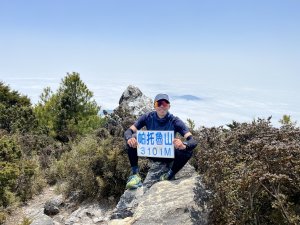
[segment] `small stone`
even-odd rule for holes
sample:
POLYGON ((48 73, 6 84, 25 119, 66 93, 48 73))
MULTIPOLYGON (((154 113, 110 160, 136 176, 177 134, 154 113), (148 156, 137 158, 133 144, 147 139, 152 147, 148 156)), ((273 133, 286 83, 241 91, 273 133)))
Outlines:
POLYGON ((105 220, 101 217, 95 217, 97 218, 93 218, 93 222, 95 223, 102 222, 105 220))

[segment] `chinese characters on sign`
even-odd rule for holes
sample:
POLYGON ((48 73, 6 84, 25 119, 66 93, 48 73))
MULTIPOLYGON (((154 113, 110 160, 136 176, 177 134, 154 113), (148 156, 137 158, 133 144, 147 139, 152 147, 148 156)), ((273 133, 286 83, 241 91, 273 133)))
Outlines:
POLYGON ((173 143, 174 135, 174 131, 137 131, 137 139, 138 145, 137 149, 138 153, 138 156, 152 157, 165 158, 174 158, 174 147, 173 143))

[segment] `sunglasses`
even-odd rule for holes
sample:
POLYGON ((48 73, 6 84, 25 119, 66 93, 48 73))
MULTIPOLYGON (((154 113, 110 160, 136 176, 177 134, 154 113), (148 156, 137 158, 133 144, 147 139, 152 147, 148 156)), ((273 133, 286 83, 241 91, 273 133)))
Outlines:
POLYGON ((154 104, 155 107, 160 107, 161 106, 165 107, 169 106, 169 102, 165 100, 158 100, 160 101, 156 101, 154 104))

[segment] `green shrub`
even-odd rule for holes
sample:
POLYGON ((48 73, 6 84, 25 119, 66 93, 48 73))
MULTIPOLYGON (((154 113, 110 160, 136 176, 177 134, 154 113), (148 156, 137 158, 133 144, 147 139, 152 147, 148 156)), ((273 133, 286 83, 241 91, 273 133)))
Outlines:
POLYGON ((0 163, 0 206, 2 206, 6 207, 12 203, 15 198, 13 191, 18 177, 20 173, 17 163, 1 162, 0 163))
POLYGON ((21 147, 23 155, 29 158, 33 157, 38 156, 38 160, 42 170, 49 168, 53 159, 59 159, 62 153, 68 149, 68 146, 64 145, 62 145, 51 137, 44 134, 36 135, 38 134, 33 134, 27 133, 29 134, 19 135, 18 137, 18 141, 21 147))
MULTIPOLYGON (((124 138, 107 136, 103 139, 98 137, 100 130, 94 135, 90 135, 82 139, 77 143, 72 146, 72 150, 63 154, 61 160, 57 161, 52 168, 52 176, 58 177, 60 181, 66 181, 65 191, 67 195, 78 191, 81 198, 89 198, 108 199, 108 198, 117 200, 118 198, 124 191, 126 181, 130 172, 130 166, 127 154, 124 150, 124 138)), ((147 167, 147 162, 142 160, 140 164, 143 172, 147 167)), ((103 129, 101 134, 108 135, 108 131, 104 132, 103 129)))
POLYGON ((17 184, 15 190, 16 193, 20 200, 24 202, 32 197, 33 195, 41 192, 43 187, 45 187, 46 183, 46 182, 42 173, 39 167, 39 163, 37 158, 34 158, 30 159, 22 159, 19 163, 20 170, 20 174, 17 180, 17 184))
POLYGON ((19 225, 30 225, 32 222, 32 220, 26 217, 24 217, 22 221, 19 225))
POLYGON ((211 224, 300 224, 300 219, 299 215, 300 211, 300 129, 289 125, 278 128, 272 127, 269 120, 263 120, 259 119, 250 123, 235 123, 228 125, 231 129, 217 128, 201 128, 196 131, 196 138, 199 139, 200 145, 197 149, 194 160, 195 165, 198 171, 203 175, 203 179, 208 188, 212 190, 214 195, 210 202, 212 209, 210 220, 211 224))
MULTIPOLYGON (((94 197, 103 194, 107 188, 108 183, 106 182, 110 179, 118 179, 118 173, 114 174, 117 167, 117 161, 113 158, 118 156, 120 153, 119 149, 110 149, 112 146, 109 142, 112 140, 108 140, 98 143, 96 138, 90 137, 83 138, 78 144, 73 145, 72 150, 63 154, 60 161, 57 162, 55 167, 59 177, 67 182, 66 192, 70 193, 73 191, 80 191, 81 197, 94 197), (105 152, 107 148, 111 151, 105 152), (104 168, 110 166, 110 168, 104 168)), ((125 178, 120 178, 123 183, 125 178)), ((124 172, 122 168, 121 177, 124 172)))
POLYGON ((46 128, 51 136, 62 142, 67 142, 70 140, 74 141, 79 136, 90 133, 94 130, 103 125, 104 121, 99 115, 100 108, 97 104, 95 100, 93 100, 93 94, 87 87, 80 78, 79 73, 74 72, 72 73, 67 73, 67 75, 62 81, 56 93, 53 93, 49 87, 45 88, 44 91, 40 97, 40 101, 37 105, 34 110, 39 122, 39 126, 46 128))
POLYGON ((0 206, 0 224, 4 224, 5 220, 6 220, 7 214, 3 209, 2 210, 0 206))
POLYGON ((19 160, 20 159, 22 154, 21 149, 17 142, 16 137, 17 136, 11 136, 5 135, 1 137, 0 138, 0 161, 3 162, 15 162, 19 160))
POLYGON ((36 154, 26 155, 22 150, 22 146, 18 143, 21 139, 19 135, 5 135, 0 138, 0 202, 0 206, 7 207, 19 200, 24 201, 32 197, 33 194, 40 192, 45 185, 45 181, 41 172, 37 155, 36 154))
POLYGON ((31 107, 30 99, 26 96, 21 95, 16 91, 9 89, 11 88, 0 81, 0 129, 4 129, 9 132, 16 133, 16 132, 23 133, 31 131, 37 129, 37 121, 35 116, 31 107))
POLYGON ((282 119, 279 120, 280 123, 284 126, 290 125, 291 126, 296 126, 297 122, 298 121, 292 121, 291 116, 289 115, 283 115, 282 119))
POLYGON ((31 105, 30 100, 27 96, 22 95, 17 91, 11 90, 9 86, 4 84, 3 82, 0 82, 0 103, 2 103, 7 106, 19 105, 22 106, 29 106, 31 105))
POLYGON ((20 147, 17 143, 14 137, 11 137, 6 135, 0 138, 0 206, 6 207, 12 203, 15 198, 13 193, 20 171, 18 163, 21 157, 21 152, 20 147))

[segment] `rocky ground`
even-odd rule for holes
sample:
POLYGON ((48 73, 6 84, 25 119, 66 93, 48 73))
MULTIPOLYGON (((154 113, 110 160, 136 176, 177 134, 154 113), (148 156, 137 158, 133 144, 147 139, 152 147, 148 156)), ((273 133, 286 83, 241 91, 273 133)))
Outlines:
POLYGON ((16 210, 7 221, 5 225, 15 225, 20 224, 26 217, 32 221, 31 225, 98 225, 102 224, 117 225, 128 225, 151 224, 155 225, 162 224, 170 224, 174 225, 178 224, 193 224, 206 225, 208 217, 209 209, 206 203, 210 194, 202 185, 200 177, 192 166, 188 164, 176 175, 176 179, 171 181, 159 181, 159 176, 167 170, 167 165, 159 162, 152 162, 151 166, 141 188, 134 190, 126 190, 121 197, 119 202, 116 207, 104 203, 88 202, 83 202, 79 205, 75 204, 71 199, 64 199, 63 196, 55 193, 55 187, 47 187, 41 194, 36 196, 25 205, 16 210))
POLYGON ((55 190, 55 186, 50 187, 46 187, 41 194, 36 196, 25 204, 14 211, 10 217, 6 221, 5 225, 15 225, 22 224, 23 219, 29 219, 32 225, 94 225, 107 224, 107 222, 110 218, 112 211, 113 207, 108 205, 91 202, 84 202, 79 205, 73 202, 69 202, 69 200, 63 199, 63 196, 56 193, 55 190))
POLYGON ((45 203, 56 195, 54 191, 54 187, 46 187, 41 194, 36 196, 25 204, 13 212, 11 216, 6 221, 5 225, 15 225, 20 223, 26 218, 30 218, 34 216, 40 214, 38 213, 43 212, 43 207, 45 203))
POLYGON ((156 225, 160 224, 167 225, 179 225, 183 224, 188 225, 195 225, 193 224, 206 225, 208 222, 208 217, 210 210, 207 204, 208 199, 210 196, 210 192, 206 190, 201 181, 200 176, 196 173, 194 168, 190 164, 186 164, 184 168, 176 175, 176 179, 171 181, 159 181, 159 177, 168 170, 168 165, 160 162, 152 162, 151 166, 141 188, 134 190, 126 190, 123 195, 122 195, 118 204, 114 210, 110 221, 108 221, 108 225, 126 225, 130 224, 135 225, 156 225))

